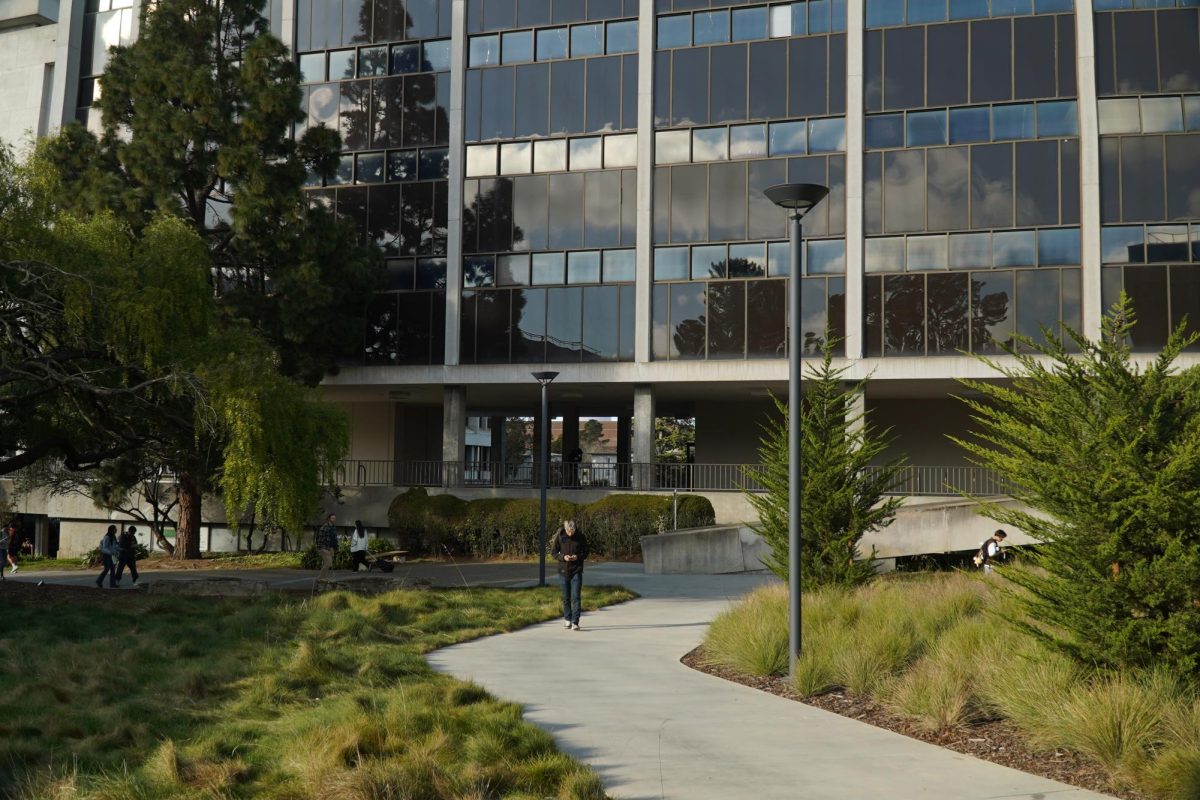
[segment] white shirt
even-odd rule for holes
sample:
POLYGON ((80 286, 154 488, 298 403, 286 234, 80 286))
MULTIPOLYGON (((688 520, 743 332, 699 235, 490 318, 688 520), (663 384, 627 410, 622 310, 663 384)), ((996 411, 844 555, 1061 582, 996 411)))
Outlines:
POLYGON ((365 530, 360 534, 356 529, 352 532, 351 539, 351 543, 350 548, 351 552, 366 552, 368 549, 368 537, 365 530))

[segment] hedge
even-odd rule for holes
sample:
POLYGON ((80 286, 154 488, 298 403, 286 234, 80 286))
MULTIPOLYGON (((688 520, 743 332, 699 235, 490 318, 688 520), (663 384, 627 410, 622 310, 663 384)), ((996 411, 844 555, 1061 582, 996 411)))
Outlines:
MULTIPOLYGON (((539 503, 536 499, 487 498, 469 501, 450 495, 429 495, 424 488, 411 488, 396 497, 389 508, 389 525, 401 535, 401 546, 416 553, 451 553, 476 557, 526 557, 537 554, 539 503)), ((612 494, 592 504, 579 505, 563 500, 549 500, 547 506, 547 534, 551 537, 563 519, 574 518, 587 537, 594 556, 605 558, 627 558, 640 556, 640 536, 662 532, 670 525, 672 497, 654 495, 612 494)), ((714 513, 711 503, 703 496, 685 495, 678 498, 679 528, 713 525, 714 513)))

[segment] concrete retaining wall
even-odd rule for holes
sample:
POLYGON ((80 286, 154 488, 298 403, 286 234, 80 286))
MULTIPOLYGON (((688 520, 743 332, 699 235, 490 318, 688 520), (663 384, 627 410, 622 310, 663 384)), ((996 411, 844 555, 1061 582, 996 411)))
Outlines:
POLYGON ((648 574, 690 573, 695 574, 722 574, 763 570, 762 559, 767 555, 768 549, 762 539, 749 528, 741 525, 691 529, 641 537, 644 570, 648 574))

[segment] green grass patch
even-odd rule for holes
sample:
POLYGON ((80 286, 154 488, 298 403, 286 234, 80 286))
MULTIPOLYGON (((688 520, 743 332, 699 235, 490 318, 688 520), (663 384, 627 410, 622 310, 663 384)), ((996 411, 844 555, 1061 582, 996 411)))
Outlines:
MULTIPOLYGON (((1 608, 0 635, 9 644, 0 656, 0 795, 18 798, 431 798, 603 798, 599 782, 592 771, 558 752, 548 734, 522 720, 519 706, 496 700, 476 686, 433 673, 422 656, 435 648, 556 618, 560 609, 557 588, 535 589, 404 590, 371 597, 332 592, 307 601, 274 596, 220 600, 168 596, 115 607, 75 605, 1 608)), ((589 610, 632 597, 619 587, 589 587, 583 598, 589 610)))
MULTIPOLYGON (((1002 717, 1017 725, 1034 749, 1070 749, 1088 756, 1107 771, 1115 787, 1130 787, 1147 797, 1177 800, 1200 798, 1200 686, 1169 678, 1162 672, 1134 670, 1119 672, 1082 668, 1006 622, 1014 614, 1011 597, 996 590, 990 582, 961 572, 886 578, 855 590, 828 588, 804 595, 802 610, 803 649, 793 681, 798 691, 810 696, 838 688, 870 696, 927 731, 937 731, 1002 717)), ((781 584, 758 589, 722 615, 710 629, 704 646, 708 662, 751 675, 787 673, 787 591, 781 584)))

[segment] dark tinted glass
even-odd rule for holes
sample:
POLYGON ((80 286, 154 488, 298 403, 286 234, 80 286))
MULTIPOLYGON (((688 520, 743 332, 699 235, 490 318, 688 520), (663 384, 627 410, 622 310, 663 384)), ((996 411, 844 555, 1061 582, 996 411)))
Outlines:
POLYGON ((709 238, 714 241, 746 239, 746 207, 747 189, 746 166, 743 161, 725 164, 713 164, 709 171, 709 238))
POLYGON ((1008 19, 975 21, 971 23, 971 103, 978 103, 1007 100, 1012 96, 1012 22, 1008 19))
POLYGON ((622 56, 622 67, 621 118, 620 127, 627 129, 633 129, 637 127, 637 82, 638 56, 634 54, 622 56))
POLYGON ((891 151, 884 153, 884 219, 886 232, 918 231, 925 229, 925 152, 921 150, 909 151, 891 151))
POLYGON ((401 245, 403 254, 427 255, 436 253, 435 238, 435 221, 434 184, 430 183, 407 184, 403 189, 401 221, 402 241, 401 245))
POLYGON ((708 355, 709 359, 728 358, 745 358, 746 299, 745 282, 741 281, 713 282, 709 284, 708 301, 708 355))
POLYGON ((676 242, 704 241, 706 237, 707 207, 707 167, 703 165, 675 167, 672 171, 671 188, 671 241, 676 242))
POLYGON ((786 356, 786 319, 785 292, 786 282, 777 280, 771 281, 757 280, 746 283, 748 324, 746 334, 747 358, 777 358, 786 356))
POLYGON ((584 126, 584 72, 585 62, 581 60, 554 62, 551 66, 551 88, 550 133, 554 134, 583 132, 584 126))
MULTIPOLYGON (((828 83, 827 46, 828 37, 792 38, 789 42, 790 55, 789 74, 798 77, 789 81, 789 115, 794 116, 822 115, 828 112, 826 88, 828 83)), ((775 80, 783 81, 781 76, 777 76, 775 80)))
POLYGON ((1154 92, 1158 90, 1157 58, 1155 36, 1155 12, 1151 11, 1121 13, 1119 23, 1115 27, 1115 40, 1116 90, 1121 93, 1154 92))
POLYGON ((550 176, 549 203, 549 248, 576 248, 582 245, 582 219, 584 174, 558 174, 550 176))
POLYGON ((406 0, 405 4, 408 26, 406 39, 415 39, 430 38, 439 35, 438 3, 434 0, 406 0))
POLYGON ((547 248, 548 224, 548 178, 541 176, 523 176, 515 179, 513 208, 514 216, 513 247, 517 250, 538 250, 547 248))
POLYGON ((482 70, 482 110, 481 139, 512 138, 514 128, 513 105, 514 73, 511 67, 482 70))
POLYGON ((782 117, 787 116, 787 82, 779 77, 787 74, 787 44, 782 39, 752 43, 749 47, 749 117, 756 119, 782 117))
POLYGON ((786 182, 786 161, 777 160, 753 161, 748 163, 748 176, 747 195, 749 202, 749 214, 748 237, 753 239, 780 238, 786 234, 784 213, 768 199, 763 192, 770 186, 786 182))
POLYGON ((819 355, 826 331, 827 289, 825 278, 803 279, 800 315, 801 356, 814 356, 819 355))
POLYGON ((928 104, 932 106, 964 104, 968 101, 967 83, 968 71, 965 67, 967 62, 968 23, 954 23, 943 25, 934 25, 928 27, 928 104))
POLYGON ((1079 168, 1079 145, 1078 140, 1062 140, 1060 151, 1060 164, 1061 220, 1063 224, 1078 224, 1080 211, 1079 193, 1080 189, 1079 168))
POLYGON ((348 44, 366 42, 370 40, 371 34, 371 5, 360 0, 342 0, 342 44, 348 44))
POLYGON ((467 141, 479 141, 481 122, 480 115, 481 99, 480 95, 481 79, 480 70, 467 70, 465 75, 464 88, 464 135, 467 141))
POLYGON ((883 45, 884 31, 878 30, 869 30, 865 32, 864 75, 864 102, 866 111, 878 111, 883 109, 883 45))
POLYGON ((619 292, 617 286, 590 286, 583 289, 582 319, 583 361, 609 361, 618 359, 620 338, 619 319, 619 292))
POLYGON ((397 364, 397 347, 398 337, 397 294, 388 293, 376 295, 367 306, 364 346, 364 360, 367 365, 397 364))
POLYGON ((670 108, 671 94, 670 89, 672 72, 671 67, 673 54, 669 51, 659 51, 655 53, 654 72, 654 126, 665 126, 671 124, 671 117, 670 108))
POLYGON ((659 167, 654 169, 653 180, 654 206, 653 211, 653 240, 655 244, 669 243, 670 239, 670 220, 671 198, 670 190, 671 178, 671 169, 667 167, 659 167))
POLYGON ((621 56, 589 59, 587 63, 586 106, 586 131, 591 132, 620 130, 621 126, 621 56))
POLYGON ((618 360, 633 361, 635 354, 634 348, 635 336, 635 314, 636 310, 635 287, 631 285, 624 285, 619 287, 619 341, 618 360))
POLYGON ((1021 142, 1016 145, 1016 224, 1020 226, 1053 225, 1058 224, 1058 209, 1059 205, 1058 186, 1054 178, 1058 173, 1058 143, 1052 140, 1021 142))
POLYGON ((1014 92, 1017 99, 1052 97, 1057 95, 1055 60, 1055 18, 1048 16, 1035 16, 1015 19, 1013 37, 1015 50, 1014 71, 1014 92))
POLYGON ((461 296, 460 311, 460 359, 462 363, 476 363, 475 344, 475 324, 476 298, 477 292, 471 291, 463 291, 461 296))
POLYGON ((709 48, 694 48, 674 51, 673 55, 672 84, 672 125, 703 124, 708 122, 708 104, 709 48))
POLYGON ((400 186, 379 186, 370 188, 368 211, 368 239, 375 242, 386 255, 394 255, 399 253, 400 245, 400 219, 401 205, 400 186))
POLYGON ((972 168, 972 227, 978 228, 997 227, 1010 227, 1013 223, 1012 200, 1012 144, 996 144, 992 145, 977 145, 971 147, 972 168))
POLYGON ((746 72, 747 68, 746 44, 735 44, 711 48, 711 69, 712 73, 710 106, 711 112, 711 123, 742 120, 746 118, 747 98, 746 72))
POLYGON ((509 359, 509 348, 510 290, 505 290, 481 292, 477 293, 476 320, 476 363, 507 363, 509 359))
POLYGON ((557 23, 581 21, 586 18, 586 0, 552 0, 552 8, 553 22, 557 23))
POLYGON ((1142 352, 1160 350, 1166 342, 1168 331, 1168 323, 1166 266, 1151 266, 1124 269, 1124 290, 1134 305, 1139 323, 1132 328, 1129 338, 1134 349, 1142 352))
POLYGON ((828 114, 844 114, 846 109, 846 82, 844 78, 846 74, 846 38, 843 34, 829 37, 829 54, 830 72, 828 106, 828 114))
POLYGON ((845 177, 845 156, 841 155, 828 156, 828 185, 830 189, 830 194, 825 202, 829 220, 828 233, 832 235, 844 233, 845 229, 845 210, 846 200, 845 177))
MULTIPOLYGON (((1171 329, 1176 327, 1186 319, 1189 333, 1200 330, 1200 270, 1190 266, 1174 266, 1169 268, 1170 289, 1171 329)), ((1200 348, 1200 344, 1193 344, 1187 349, 1194 351, 1200 348)))
POLYGON ((1113 23, 1114 13, 1096 13, 1094 17, 1097 94, 1102 95, 1115 93, 1115 55, 1113 47, 1113 23))
POLYGON ((1166 149, 1168 184, 1168 218, 1174 220, 1200 218, 1200 193, 1196 193, 1196 187, 1200 185, 1200 135, 1190 134, 1188 135, 1166 137, 1166 149))
POLYGON ((483 22, 484 30, 494 30, 515 27, 516 23, 516 0, 486 0, 483 12, 483 22))
POLYGON ((969 349, 968 332, 969 304, 968 300, 969 274, 932 274, 927 277, 927 299, 928 353, 954 354, 969 349))
POLYGON ((435 74, 412 75, 404 77, 404 146, 428 145, 437 143, 437 80, 435 74))
POLYGON ((1150 221, 1164 219, 1164 204, 1163 136, 1131 136, 1121 138, 1122 217, 1124 221, 1150 221))
POLYGON ((901 275, 884 277, 884 353, 890 355, 923 355, 925 351, 925 327, 924 323, 925 305, 924 275, 901 275))
POLYGON ((584 222, 585 226, 584 245, 588 247, 601 247, 620 245, 621 173, 614 171, 603 171, 586 173, 584 222))
POLYGON ((550 13, 550 0, 518 0, 517 6, 518 26, 522 27, 548 24, 551 20, 550 13))
POLYGON ((397 362, 401 364, 431 364, 431 329, 433 324, 432 303, 444 304, 444 297, 443 293, 421 292, 419 293, 406 293, 398 295, 399 305, 399 334, 397 352, 397 362))
POLYGON ((1200 89, 1200 26, 1197 9, 1160 10, 1157 14, 1160 92, 1193 92, 1200 89))
POLYGON ((1121 222, 1120 199, 1120 140, 1116 138, 1100 138, 1100 169, 1101 215, 1102 222, 1121 222))
POLYGON ((546 135, 549 130, 549 64, 529 64, 516 67, 516 97, 515 136, 520 137, 546 135))
POLYGON ((652 335, 651 350, 653 359, 668 359, 670 350, 668 328, 670 284, 654 284, 652 298, 652 335))
POLYGON ((931 148, 928 152, 928 230, 957 230, 969 227, 968 220, 969 199, 968 192, 968 148, 963 147, 931 148))
MULTIPOLYGON (((824 156, 792 158, 788 160, 788 181, 794 183, 810 183, 829 185, 827 169, 828 159, 824 156)), ((804 231, 808 236, 825 236, 828 232, 829 212, 833 202, 828 198, 804 217, 804 231)))
POLYGON ((546 361, 551 362, 580 361, 582 342, 581 298, 583 292, 578 286, 547 289, 547 324, 546 328, 547 344, 546 361))
POLYGON ((885 108, 898 109, 920 107, 925 104, 924 85, 925 40, 923 27, 890 29, 885 32, 885 43, 883 73, 883 99, 885 108))
POLYGON ((1045 338, 1041 331, 1042 325, 1054 333, 1058 333, 1059 311, 1059 274, 1057 270, 1025 270, 1016 272, 1017 308, 1017 332, 1032 339, 1036 342, 1044 342, 1045 338))
POLYGON ((689 359, 704 358, 706 341, 705 318, 705 282, 679 283, 670 285, 670 311, 669 338, 670 358, 675 359, 689 359))
POLYGON ((1058 46, 1057 57, 1058 97, 1073 97, 1077 95, 1075 29, 1073 16, 1057 17, 1057 40, 1058 46))
POLYGON ((476 205, 479 246, 481 252, 508 251, 513 249, 512 235, 513 213, 513 180, 506 177, 493 180, 480 180, 480 198, 476 205))
POLYGON ((634 245, 636 241, 637 193, 637 175, 636 170, 626 170, 621 172, 621 230, 620 235, 621 243, 625 245, 634 245))
POLYGON ((1013 303, 1014 298, 1012 273, 1007 271, 991 273, 971 273, 971 345, 974 353, 999 353, 1001 344, 1009 343, 1014 332, 1013 303))
POLYGON ((546 289, 519 289, 514 291, 511 305, 512 323, 512 359, 514 363, 536 363, 544 361, 545 355, 546 309, 546 289))

